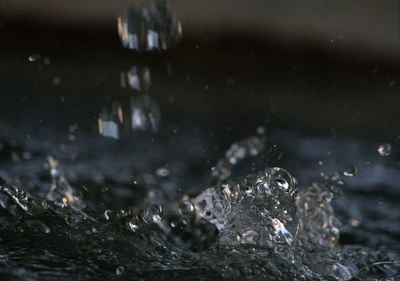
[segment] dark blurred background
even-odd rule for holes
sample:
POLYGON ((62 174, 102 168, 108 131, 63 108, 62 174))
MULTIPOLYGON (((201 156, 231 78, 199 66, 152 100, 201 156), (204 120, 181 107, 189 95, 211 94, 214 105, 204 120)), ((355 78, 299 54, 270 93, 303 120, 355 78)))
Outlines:
POLYGON ((398 109, 400 105, 399 2, 395 0, 383 1, 365 0, 309 1, 305 2, 256 0, 250 1, 189 1, 173 0, 168 3, 170 8, 183 25, 183 40, 178 46, 162 53, 139 54, 122 48, 117 32, 117 16, 133 1, 121 0, 110 1, 102 0, 68 1, 54 0, 28 1, 0 0, 1 63, 0 68, 0 118, 19 126, 23 120, 36 118, 33 109, 43 113, 53 112, 49 120, 87 123, 87 130, 96 130, 96 116, 107 101, 124 94, 120 86, 120 73, 129 69, 132 65, 150 67, 153 85, 150 95, 159 103, 163 119, 183 120, 216 128, 228 128, 239 135, 247 130, 252 132, 259 125, 333 135, 339 134, 388 142, 393 142, 400 133, 398 109), (40 53, 42 63, 29 63, 28 56, 40 53), (48 58, 48 64, 43 63, 43 58, 48 58))

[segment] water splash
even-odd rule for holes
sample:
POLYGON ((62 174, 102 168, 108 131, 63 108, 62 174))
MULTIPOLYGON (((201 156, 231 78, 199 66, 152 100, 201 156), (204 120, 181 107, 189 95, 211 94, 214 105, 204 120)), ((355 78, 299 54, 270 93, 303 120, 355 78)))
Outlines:
MULTIPOLYGON (((168 199, 154 189, 155 182, 148 189, 148 194, 141 204, 119 210, 84 209, 86 204, 77 204, 72 200, 64 203, 62 199, 68 194, 76 194, 75 190, 67 181, 58 161, 50 156, 48 162, 51 174, 51 183, 55 185, 47 199, 37 198, 5 182, 0 180, 0 206, 10 214, 9 218, 2 216, 2 220, 8 227, 0 226, 1 247, 6 247, 6 264, 11 266, 17 259, 10 254, 17 255, 10 247, 20 247, 27 237, 35 244, 34 236, 23 236, 34 232, 41 242, 41 247, 50 253, 39 254, 40 260, 32 262, 40 267, 33 276, 42 280, 50 280, 46 272, 54 272, 54 268, 45 261, 49 256, 60 264, 65 262, 69 266, 57 267, 57 272, 79 279, 102 275, 105 280, 118 277, 169 280, 173 277, 187 277, 186 271, 206 279, 296 280, 366 280, 366 277, 396 280, 400 273, 398 256, 364 247, 344 246, 338 243, 341 225, 334 213, 332 202, 342 195, 343 173, 334 173, 304 188, 287 170, 277 167, 269 167, 241 178, 217 177, 197 195, 191 196, 186 195, 178 201, 168 199), (75 246, 67 250, 64 244, 75 246), (87 266, 81 267, 83 257, 87 266), (72 273, 71 268, 80 273, 72 273)), ((268 152, 266 139, 249 138, 232 145, 220 163, 227 163, 232 156, 241 161, 248 157, 253 158, 268 152)), ((31 244, 26 251, 35 251, 35 247, 31 244)), ((21 252, 20 255, 33 256, 30 252, 21 252)), ((20 262, 16 267, 25 268, 20 262)), ((14 276, 18 273, 5 271, 14 276)), ((86 201, 82 196, 79 201, 86 201)))
POLYGON ((82 200, 82 195, 71 186, 67 180, 63 171, 60 167, 59 163, 56 159, 51 156, 47 157, 48 162, 48 166, 50 171, 51 181, 50 189, 47 194, 47 199, 52 201, 56 201, 60 202, 65 205, 71 205, 80 208, 80 209, 84 207, 84 204, 82 200))

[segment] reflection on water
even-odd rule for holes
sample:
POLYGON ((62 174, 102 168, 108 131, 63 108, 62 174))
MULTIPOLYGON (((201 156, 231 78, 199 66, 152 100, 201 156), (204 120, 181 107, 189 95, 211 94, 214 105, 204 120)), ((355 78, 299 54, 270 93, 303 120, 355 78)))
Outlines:
POLYGON ((103 108, 98 119, 98 123, 99 133, 104 136, 119 139, 122 135, 126 135, 133 131, 150 131, 153 133, 157 133, 159 128, 160 118, 160 111, 158 105, 146 92, 150 89, 151 81, 150 69, 146 67, 139 68, 133 65, 130 70, 125 73, 121 73, 121 87, 126 89, 127 85, 133 90, 132 93, 118 100, 114 100, 107 106, 103 108))
POLYGON ((124 47, 133 50, 140 52, 145 51, 156 51, 165 50, 172 46, 178 44, 182 37, 182 29, 180 21, 177 18, 170 10, 165 0, 154 0, 152 1, 139 1, 133 4, 123 12, 121 16, 118 17, 118 33, 124 47))

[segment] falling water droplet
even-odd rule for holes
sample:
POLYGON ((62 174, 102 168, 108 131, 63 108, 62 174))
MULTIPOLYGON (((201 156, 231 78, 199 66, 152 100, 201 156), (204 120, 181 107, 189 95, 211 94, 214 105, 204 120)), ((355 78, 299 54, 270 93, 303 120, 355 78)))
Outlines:
POLYGON ((392 146, 391 145, 386 143, 387 144, 383 144, 379 145, 377 150, 381 157, 382 156, 389 156, 391 152, 392 148, 392 146))
POLYGON ((181 41, 182 35, 182 28, 180 22, 169 8, 165 1, 148 1, 145 3, 143 2, 134 4, 124 11, 122 15, 118 17, 118 30, 119 36, 124 47, 133 50, 140 52, 145 51, 156 51, 165 50, 181 41))

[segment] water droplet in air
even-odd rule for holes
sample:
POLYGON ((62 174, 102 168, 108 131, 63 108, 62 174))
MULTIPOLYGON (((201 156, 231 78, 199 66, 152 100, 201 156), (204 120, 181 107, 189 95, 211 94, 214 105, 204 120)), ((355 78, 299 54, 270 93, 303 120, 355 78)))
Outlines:
POLYGON ((156 175, 159 177, 165 177, 169 176, 170 172, 167 168, 162 167, 162 168, 157 169, 156 171, 156 175))
POLYGON ((381 157, 382 156, 389 156, 391 152, 392 148, 393 147, 389 144, 383 144, 379 145, 377 150, 381 157))
POLYGON ((118 266, 116 270, 116 275, 123 275, 125 271, 125 270, 124 266, 118 266))
POLYGON ((35 53, 35 54, 30 55, 28 59, 29 61, 30 62, 35 62, 39 60, 40 59, 40 55, 39 53, 35 53))
POLYGON ((344 176, 352 177, 356 175, 357 171, 357 168, 353 166, 352 166, 343 172, 344 176))

